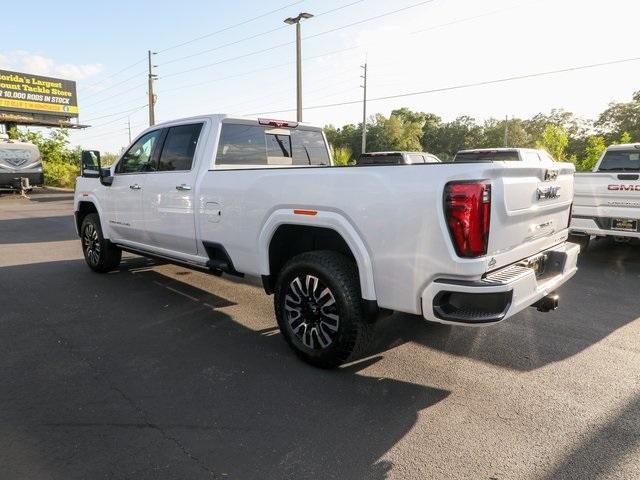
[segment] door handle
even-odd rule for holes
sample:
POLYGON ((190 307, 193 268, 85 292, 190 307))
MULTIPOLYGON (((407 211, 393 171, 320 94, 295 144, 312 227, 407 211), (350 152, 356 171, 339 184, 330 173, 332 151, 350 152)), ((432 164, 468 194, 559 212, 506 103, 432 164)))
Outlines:
POLYGON ((141 188, 142 187, 138 184, 132 184, 134 185, 130 185, 129 188, 133 190, 140 190, 141 188))
POLYGON ((180 191, 190 191, 191 189, 190 185, 182 184, 176 186, 176 189, 180 191))

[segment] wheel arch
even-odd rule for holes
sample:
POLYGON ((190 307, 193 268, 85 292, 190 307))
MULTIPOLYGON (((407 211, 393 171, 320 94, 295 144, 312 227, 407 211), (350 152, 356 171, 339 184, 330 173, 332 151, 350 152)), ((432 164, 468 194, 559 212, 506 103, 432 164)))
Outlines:
POLYGON ((78 235, 80 236, 83 219, 89 214, 94 213, 98 215, 105 238, 108 238, 108 229, 105 228, 104 222, 99 205, 93 197, 84 197, 78 201, 74 214, 75 218, 75 224, 78 235))
POLYGON ((293 210, 280 210, 271 215, 263 227, 259 237, 259 249, 260 269, 265 290, 271 291, 280 268, 293 256, 307 251, 318 250, 330 250, 342 253, 354 260, 358 271, 361 293, 364 300, 376 301, 372 263, 370 255, 363 240, 348 220, 344 217, 334 212, 325 212, 319 211, 313 215, 303 214, 295 214, 293 210))

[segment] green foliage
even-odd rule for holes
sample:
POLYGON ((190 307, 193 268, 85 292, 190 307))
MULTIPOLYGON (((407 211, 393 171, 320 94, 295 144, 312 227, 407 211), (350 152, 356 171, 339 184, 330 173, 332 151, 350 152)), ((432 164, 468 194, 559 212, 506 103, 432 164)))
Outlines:
MULTIPOLYGON (((538 147, 547 149, 556 159, 573 161, 579 170, 590 170, 599 157, 604 146, 616 143, 629 143, 640 140, 640 91, 634 94, 632 100, 626 103, 613 103, 593 122, 582 120, 570 112, 557 108, 546 114, 540 113, 529 119, 508 119, 508 147, 538 147)), ((434 154, 446 161, 451 159, 458 150, 476 148, 495 148, 504 146, 505 120, 489 119, 479 126, 472 117, 462 116, 446 123, 434 113, 415 112, 405 107, 392 111, 389 118, 378 114, 370 118, 367 124, 367 151, 400 150, 423 150, 434 154)), ((328 125, 325 131, 331 144, 336 147, 348 147, 356 157, 360 155, 362 126, 350 124, 340 128, 328 125)))
POLYGON ((615 142, 622 138, 627 132, 629 141, 640 139, 640 91, 634 93, 631 102, 623 103, 611 103, 607 109, 599 115, 595 125, 600 134, 604 136, 606 141, 610 144, 615 142))
POLYGON ((619 141, 618 141, 614 143, 621 144, 628 144, 632 142, 632 138, 630 133, 625 131, 620 138, 619 141))
POLYGON ((100 162, 102 167, 107 167, 112 165, 117 161, 119 157, 117 154, 107 152, 102 154, 101 155, 101 162, 100 162))
POLYGON ((592 135, 587 138, 583 161, 577 163, 578 170, 583 171, 591 171, 594 167, 606 149, 606 144, 605 139, 601 136, 592 135))
POLYGON ((547 124, 544 128, 539 139, 536 143, 537 148, 545 149, 555 160, 562 161, 567 159, 566 150, 569 143, 569 136, 567 130, 561 126, 553 124, 547 124))
POLYGON ((331 149, 333 161, 334 165, 339 166, 349 166, 355 163, 352 158, 352 153, 349 147, 336 147, 332 146, 331 149))

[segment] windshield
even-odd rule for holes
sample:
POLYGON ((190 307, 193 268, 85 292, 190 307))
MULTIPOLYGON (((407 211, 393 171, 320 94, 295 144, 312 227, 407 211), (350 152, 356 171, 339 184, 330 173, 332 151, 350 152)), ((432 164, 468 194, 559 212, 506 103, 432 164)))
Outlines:
POLYGON ((456 154, 453 161, 456 162, 502 161, 519 161, 520 159, 517 151, 472 151, 470 152, 460 152, 456 154))
POLYGON ((634 149, 629 150, 617 150, 607 151, 599 166, 598 171, 640 171, 640 150, 634 149))

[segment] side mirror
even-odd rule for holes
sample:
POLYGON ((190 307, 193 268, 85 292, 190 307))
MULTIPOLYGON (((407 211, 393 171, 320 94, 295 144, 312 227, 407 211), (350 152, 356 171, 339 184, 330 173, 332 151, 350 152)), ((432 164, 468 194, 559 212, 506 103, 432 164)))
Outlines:
POLYGON ((95 150, 83 150, 81 153, 81 176, 87 178, 99 178, 101 175, 100 152, 95 150))

